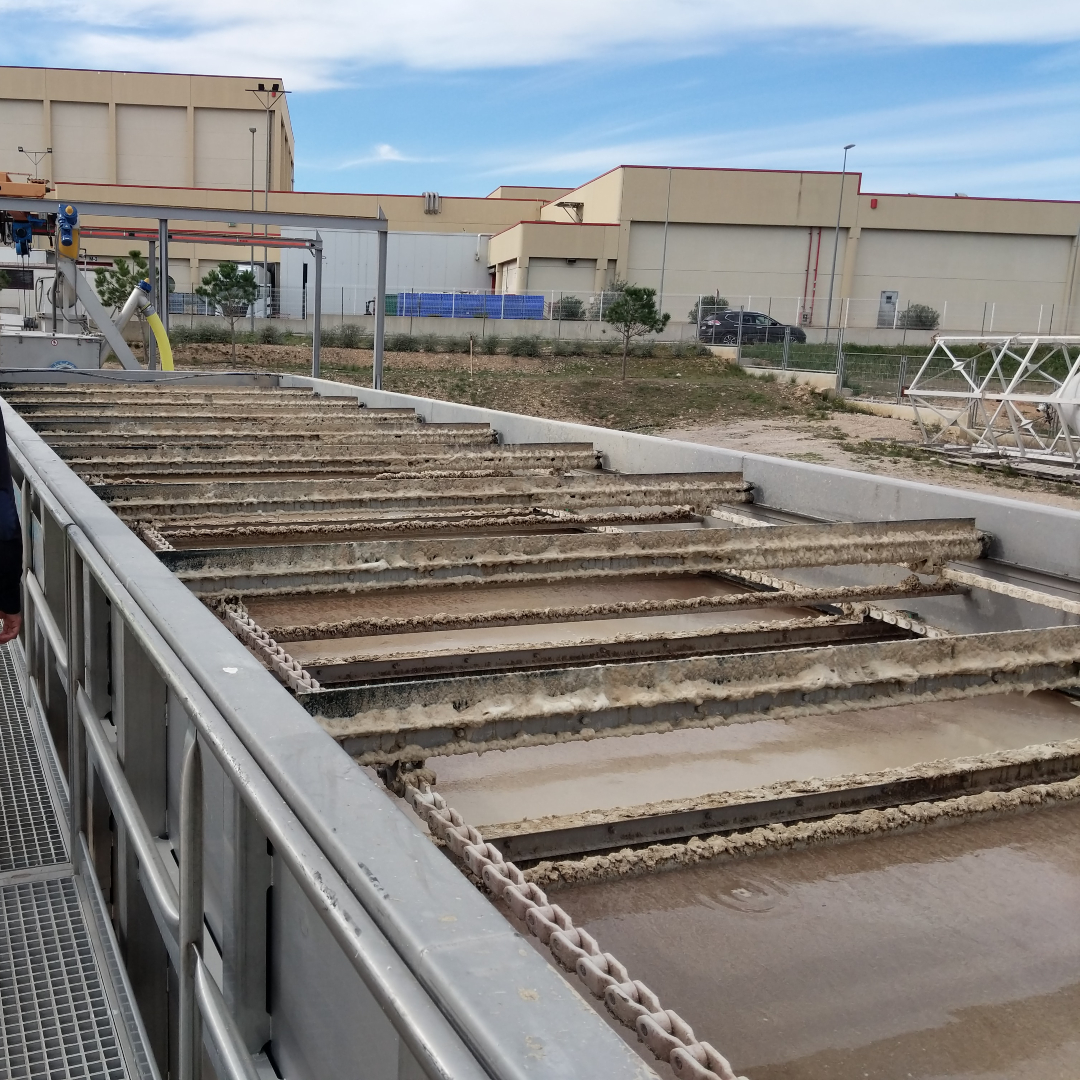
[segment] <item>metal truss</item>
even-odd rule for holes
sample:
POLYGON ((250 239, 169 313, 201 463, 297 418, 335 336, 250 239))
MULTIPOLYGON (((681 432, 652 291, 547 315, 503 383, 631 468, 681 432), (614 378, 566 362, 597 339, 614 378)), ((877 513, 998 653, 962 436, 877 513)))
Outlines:
POLYGON ((967 446, 972 453, 1075 465, 1080 464, 1080 336, 1015 336, 938 338, 905 393, 913 408, 926 446, 967 446))

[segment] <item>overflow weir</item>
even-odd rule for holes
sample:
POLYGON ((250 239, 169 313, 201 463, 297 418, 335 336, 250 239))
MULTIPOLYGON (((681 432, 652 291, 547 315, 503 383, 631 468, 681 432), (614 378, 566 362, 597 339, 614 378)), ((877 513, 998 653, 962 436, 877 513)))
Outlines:
POLYGON ((1 984, 7 1074, 241 1080, 673 1077, 704 1080, 1015 1075, 1048 1079, 1080 1069, 1075 1030, 1077 935, 1068 933, 1080 894, 1080 512, 282 374, 2 372, 3 409, 25 543, 25 630, 0 659, 6 836, 34 831, 37 845, 0 862, 0 963, 34 973, 32 996, 1 984))

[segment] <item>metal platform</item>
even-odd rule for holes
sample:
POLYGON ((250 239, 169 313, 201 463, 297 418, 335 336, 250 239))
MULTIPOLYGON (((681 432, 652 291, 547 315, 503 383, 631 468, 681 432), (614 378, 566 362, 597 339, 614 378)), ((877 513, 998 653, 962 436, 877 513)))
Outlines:
POLYGON ((24 695, 20 656, 13 645, 0 647, 0 1075, 15 1080, 38 1078, 113 1080, 157 1077, 149 1065, 100 895, 73 873, 64 821, 66 795, 51 743, 40 714, 28 706, 24 695))

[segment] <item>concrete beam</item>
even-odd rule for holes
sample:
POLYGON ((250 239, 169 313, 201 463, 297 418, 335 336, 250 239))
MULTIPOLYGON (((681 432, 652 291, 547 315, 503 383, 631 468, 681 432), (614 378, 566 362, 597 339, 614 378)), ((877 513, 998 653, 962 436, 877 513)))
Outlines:
POLYGON ((434 754, 452 754, 737 723, 814 714, 1072 686, 1080 679, 1080 626, 799 649, 781 652, 624 664, 379 684, 301 694, 300 701, 359 763, 366 764, 422 760, 434 754))

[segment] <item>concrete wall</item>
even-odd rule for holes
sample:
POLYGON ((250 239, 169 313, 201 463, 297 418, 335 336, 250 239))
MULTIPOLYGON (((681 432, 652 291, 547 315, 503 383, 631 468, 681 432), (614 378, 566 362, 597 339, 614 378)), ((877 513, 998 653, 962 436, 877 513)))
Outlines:
MULTIPOLYGON (((666 256, 664 261, 664 222, 636 222, 631 223, 626 273, 628 281, 659 289, 663 261, 665 294, 693 295, 716 292, 728 297, 744 295, 794 297, 805 295, 807 257, 817 233, 802 227, 673 223, 668 226, 666 256)), ((831 259, 833 229, 828 231, 827 248, 831 259)), ((842 234, 840 252, 842 259, 844 239, 842 234)))
POLYGON ((899 291, 901 308, 907 301, 927 303, 944 312, 943 329, 981 329, 984 303, 994 304, 997 330, 1025 329, 1035 306, 1046 306, 1043 330, 1048 328, 1051 307, 1063 315, 1072 251, 1072 239, 1063 236, 955 233, 920 230, 875 230, 862 229, 851 287, 852 295, 872 300, 886 289, 899 291))

